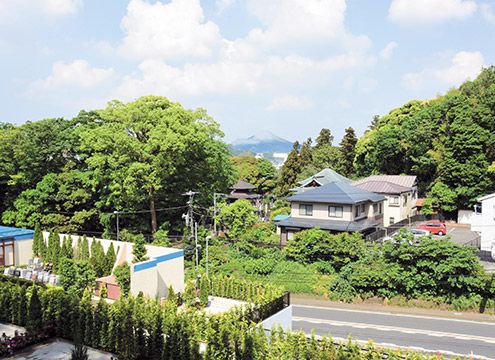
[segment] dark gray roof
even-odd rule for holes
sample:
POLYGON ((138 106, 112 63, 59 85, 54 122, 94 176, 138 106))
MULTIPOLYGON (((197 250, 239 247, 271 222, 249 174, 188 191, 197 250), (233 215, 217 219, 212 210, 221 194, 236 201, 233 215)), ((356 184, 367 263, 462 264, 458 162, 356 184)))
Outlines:
POLYGON ((277 226, 282 227, 291 227, 304 229, 308 229, 318 227, 323 230, 330 231, 345 231, 350 232, 359 231, 361 232, 370 229, 372 229, 380 225, 379 223, 368 218, 364 218, 360 220, 354 221, 343 221, 331 220, 311 219, 290 217, 277 223, 277 226))
POLYGON ((252 185, 241 179, 239 182, 234 185, 230 187, 230 189, 237 190, 249 190, 256 189, 256 186, 252 185))
POLYGON ((384 196, 355 187, 343 182, 336 181, 311 190, 306 191, 286 198, 285 200, 290 201, 302 202, 319 203, 350 204, 355 204, 367 201, 376 202, 385 200, 384 196))

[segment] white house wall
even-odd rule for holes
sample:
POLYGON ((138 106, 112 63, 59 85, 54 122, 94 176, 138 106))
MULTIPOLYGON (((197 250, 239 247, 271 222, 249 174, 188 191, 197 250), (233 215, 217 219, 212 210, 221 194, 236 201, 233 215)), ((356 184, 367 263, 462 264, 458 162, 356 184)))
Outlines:
POLYGON ((353 221, 352 214, 352 206, 348 205, 324 203, 298 202, 291 202, 291 217, 295 218, 310 219, 330 220, 349 221, 353 221), (343 218, 329 217, 328 214, 328 206, 343 206, 343 218), (299 204, 304 204, 313 205, 313 216, 299 215, 299 204))
POLYGON ((481 250, 491 251, 495 244, 495 194, 492 194, 481 198, 482 208, 481 240, 481 250))
MULTIPOLYGON (((161 297, 167 297, 167 287, 171 285, 175 292, 184 292, 184 254, 182 250, 149 245, 145 245, 149 259, 148 261, 133 264, 131 262, 134 257, 132 254, 133 243, 105 239, 95 238, 96 241, 100 241, 106 253, 112 242, 118 259, 125 258, 131 267, 131 292, 136 296, 141 290, 146 296, 154 297, 158 294, 161 297)), ((74 235, 60 234, 60 243, 67 236, 71 236, 74 250, 77 246, 79 235, 74 235)), ((47 244, 49 232, 43 232, 43 237, 47 244)), ((88 243, 90 248, 93 240, 93 237, 88 237, 88 243)), ((29 254, 32 254, 31 248, 29 254)))

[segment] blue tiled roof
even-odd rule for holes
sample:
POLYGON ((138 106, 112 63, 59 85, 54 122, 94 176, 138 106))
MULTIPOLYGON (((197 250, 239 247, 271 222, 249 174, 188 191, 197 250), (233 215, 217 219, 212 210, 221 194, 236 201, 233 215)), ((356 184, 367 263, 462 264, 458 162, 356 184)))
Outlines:
POLYGON ((345 204, 355 204, 367 201, 375 202, 384 201, 386 197, 350 185, 344 182, 336 181, 286 198, 287 201, 322 203, 345 204))
POLYGON ((10 237, 14 237, 14 240, 18 240, 34 238, 33 237, 34 230, 23 229, 10 227, 2 226, 0 226, 0 240, 1 238, 10 237))

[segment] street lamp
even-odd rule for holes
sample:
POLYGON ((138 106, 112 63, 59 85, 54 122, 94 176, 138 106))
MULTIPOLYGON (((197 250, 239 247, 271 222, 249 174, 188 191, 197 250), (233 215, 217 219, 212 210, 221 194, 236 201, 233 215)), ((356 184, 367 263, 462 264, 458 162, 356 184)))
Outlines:
POLYGON ((208 243, 211 238, 213 237, 211 236, 207 236, 206 239, 206 275, 208 279, 208 243))
POLYGON ((114 215, 115 213, 117 217, 117 241, 119 241, 119 213, 118 211, 114 211, 114 215))

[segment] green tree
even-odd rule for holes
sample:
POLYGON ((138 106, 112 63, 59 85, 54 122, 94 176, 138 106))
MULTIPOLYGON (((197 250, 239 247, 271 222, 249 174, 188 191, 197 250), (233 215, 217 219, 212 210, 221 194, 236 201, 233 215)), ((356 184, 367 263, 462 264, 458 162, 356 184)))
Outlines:
POLYGON ((39 223, 37 223, 35 229, 33 236, 33 242, 32 246, 33 254, 34 257, 40 257, 41 255, 41 250, 44 244, 44 242, 42 245, 43 239, 43 235, 39 223))
POLYGON ((84 233, 81 245, 80 256, 81 257, 77 260, 88 261, 90 260, 90 258, 89 243, 87 237, 84 233))
POLYGON ((128 262, 123 262, 123 263, 115 268, 113 273, 116 278, 116 280, 119 285, 121 292, 121 294, 125 297, 129 294, 130 290, 130 266, 126 263, 128 262))
POLYGON ((42 331, 42 315, 41 302, 38 293, 38 286, 33 285, 31 289, 31 295, 29 303, 27 324, 26 328, 30 333, 35 334, 40 334, 42 331))
POLYGON ((340 167, 340 171, 342 175, 351 178, 355 176, 354 165, 353 166, 355 155, 355 147, 358 140, 352 127, 348 127, 350 128, 345 129, 345 134, 340 144, 339 150, 341 151, 342 155, 340 167))
POLYGON ((134 255, 133 262, 134 263, 145 261, 149 259, 150 258, 145 255, 147 254, 147 250, 145 247, 146 241, 143 235, 139 234, 140 235, 134 236, 134 243, 132 253, 134 255))
POLYGON ((105 256, 105 271, 103 275, 106 276, 111 274, 113 268, 116 261, 116 256, 113 244, 113 242, 112 242, 107 250, 107 252, 105 256))
POLYGON ((286 160, 282 166, 278 184, 278 191, 279 195, 283 195, 290 189, 296 185, 297 177, 300 171, 299 155, 299 151, 300 145, 298 141, 294 141, 293 147, 286 160))
POLYGON ((240 237, 252 226, 257 223, 258 219, 255 213, 256 210, 247 199, 240 199, 228 206, 221 206, 219 210, 219 215, 216 216, 218 220, 229 229, 228 233, 229 237, 238 239, 240 237))
POLYGON ((107 108, 98 112, 101 118, 101 126, 82 135, 84 150, 91 151, 91 155, 86 161, 90 169, 95 172, 99 182, 107 183, 106 194, 102 194, 106 204, 114 209, 134 208, 150 210, 150 229, 153 234, 159 229, 156 208, 158 198, 169 206, 172 200, 176 205, 183 200, 169 195, 194 190, 210 194, 215 189, 226 192, 232 167, 228 161, 228 154, 226 145, 217 139, 223 136, 218 125, 201 109, 193 111, 184 109, 180 104, 171 102, 164 97, 146 96, 125 104, 116 100, 109 103, 107 108))

